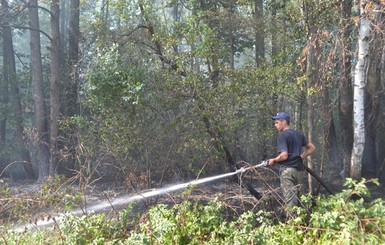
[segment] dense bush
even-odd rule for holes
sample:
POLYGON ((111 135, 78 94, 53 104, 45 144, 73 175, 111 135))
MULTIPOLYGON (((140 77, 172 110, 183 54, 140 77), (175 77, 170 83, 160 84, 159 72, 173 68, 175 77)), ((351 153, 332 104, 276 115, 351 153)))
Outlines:
POLYGON ((131 208, 124 210, 117 219, 111 219, 102 214, 79 217, 69 217, 58 226, 51 229, 20 235, 13 232, 3 233, 3 240, 10 244, 25 244, 39 242, 39 244, 162 244, 380 244, 385 238, 385 205, 384 200, 380 199, 365 201, 369 194, 365 180, 358 182, 348 179, 342 192, 333 196, 313 198, 309 196, 302 196, 304 207, 293 209, 294 214, 292 218, 285 221, 275 220, 271 212, 263 210, 256 212, 248 211, 234 218, 226 208, 226 204, 215 200, 207 203, 186 201, 171 207, 164 204, 160 204, 150 209, 138 219, 130 219, 131 208))

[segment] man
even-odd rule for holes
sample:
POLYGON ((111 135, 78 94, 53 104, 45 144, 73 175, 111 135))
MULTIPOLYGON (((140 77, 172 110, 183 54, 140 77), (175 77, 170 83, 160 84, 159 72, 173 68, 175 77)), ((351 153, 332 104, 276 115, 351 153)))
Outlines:
POLYGON ((275 157, 268 160, 268 164, 271 166, 277 165, 280 173, 280 181, 283 194, 284 200, 288 208, 291 208, 298 205, 298 201, 303 181, 303 172, 304 168, 303 161, 304 160, 315 152, 316 148, 313 144, 309 142, 303 134, 290 128, 290 116, 284 112, 279 112, 277 115, 272 117, 275 127, 279 133, 277 141, 278 149, 278 156, 275 157), (301 151, 304 146, 305 150, 301 151))

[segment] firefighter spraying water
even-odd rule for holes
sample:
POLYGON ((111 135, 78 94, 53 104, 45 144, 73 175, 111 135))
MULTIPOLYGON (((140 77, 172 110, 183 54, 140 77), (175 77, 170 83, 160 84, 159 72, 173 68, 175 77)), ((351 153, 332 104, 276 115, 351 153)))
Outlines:
MULTIPOLYGON (((172 192, 186 188, 192 186, 206 183, 225 178, 239 174, 243 174, 247 171, 264 167, 268 167, 268 160, 262 162, 259 164, 240 168, 233 172, 218 175, 200 179, 198 179, 185 183, 177 184, 162 188, 144 192, 139 194, 133 195, 127 195, 116 198, 115 199, 102 202, 90 206, 85 209, 80 209, 64 214, 58 214, 55 216, 50 216, 50 218, 38 220, 32 224, 26 224, 17 226, 14 230, 19 232, 23 232, 28 230, 32 230, 41 229, 51 226, 59 222, 63 219, 70 214, 75 215, 80 215, 86 213, 93 213, 102 211, 112 207, 125 205, 129 203, 136 202, 150 197, 157 196, 172 192)), ((330 192, 327 187, 315 173, 310 170, 312 175, 316 177, 325 188, 330 192)))

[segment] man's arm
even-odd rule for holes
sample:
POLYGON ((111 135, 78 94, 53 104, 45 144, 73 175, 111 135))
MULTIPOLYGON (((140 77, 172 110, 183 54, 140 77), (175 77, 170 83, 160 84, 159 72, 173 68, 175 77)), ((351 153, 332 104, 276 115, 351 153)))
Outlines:
POLYGON ((303 160, 307 158, 307 157, 311 155, 315 152, 316 148, 312 143, 307 143, 309 144, 305 145, 305 151, 300 155, 303 160))
POLYGON ((271 166, 272 166, 279 162, 284 161, 288 158, 288 152, 286 151, 281 152, 277 157, 276 157, 268 160, 268 164, 271 166))

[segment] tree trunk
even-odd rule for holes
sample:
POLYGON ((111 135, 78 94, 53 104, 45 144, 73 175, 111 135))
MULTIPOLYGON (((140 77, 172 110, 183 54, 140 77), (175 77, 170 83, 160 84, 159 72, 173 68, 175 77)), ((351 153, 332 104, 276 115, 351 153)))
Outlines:
POLYGON ((352 0, 342 0, 341 7, 341 44, 340 51, 341 49, 340 61, 341 67, 339 87, 338 91, 339 97, 339 123, 342 153, 342 163, 343 171, 342 175, 346 176, 349 174, 350 160, 353 143, 353 123, 352 119, 353 109, 353 94, 351 69, 352 71, 351 56, 352 50, 350 38, 352 30, 351 20, 352 8, 352 0))
POLYGON ((67 105, 65 109, 65 116, 71 116, 75 115, 79 113, 78 98, 78 74, 79 52, 79 38, 80 34, 79 25, 79 0, 70 0, 70 17, 68 33, 69 38, 68 49, 68 56, 70 71, 70 80, 68 86, 66 90, 67 94, 65 104, 67 105))
POLYGON ((375 14, 374 26, 376 26, 376 32, 374 35, 370 50, 368 73, 365 100, 365 130, 366 134, 365 145, 363 156, 363 173, 369 177, 374 176, 380 163, 377 158, 377 136, 382 130, 379 124, 380 114, 381 96, 383 93, 383 89, 381 85, 381 66, 382 54, 384 46, 384 42, 383 35, 380 30, 384 30, 384 8, 383 8, 375 14))
MULTIPOLYGON (((21 160, 25 172, 26 178, 31 179, 35 177, 32 166, 30 156, 25 143, 24 138, 24 130, 22 112, 22 108, 17 80, 16 72, 16 68, 11 27, 10 27, 8 22, 6 22, 2 32, 3 36, 4 76, 4 80, 9 84, 11 89, 10 92, 13 111, 15 122, 15 137, 17 150, 20 155, 21 160)), ((6 0, 2 0, 1 4, 7 14, 8 11, 8 3, 6 0)))
POLYGON ((365 6, 361 3, 361 8, 360 25, 358 43, 358 60, 355 68, 354 81, 354 89, 353 112, 353 119, 354 135, 353 150, 351 158, 350 177, 357 180, 361 178, 362 172, 362 160, 365 143, 365 129, 364 106, 364 101, 365 89, 367 81, 367 77, 366 74, 368 61, 369 49, 369 43, 371 35, 371 24, 365 13, 365 6))
MULTIPOLYGON (((61 0, 60 3, 60 41, 61 39, 62 43, 66 43, 68 40, 68 33, 66 30, 66 29, 68 25, 68 13, 67 8, 68 10, 68 5, 69 1, 67 0, 68 1, 61 0)), ((64 45, 61 48, 63 49, 63 53, 67 53, 66 52, 64 45)))
POLYGON ((51 0, 51 45, 50 49, 51 61, 51 76, 50 99, 50 163, 50 167, 49 171, 52 175, 55 171, 58 160, 57 148, 58 132, 58 125, 60 113, 59 111, 60 105, 60 30, 59 19, 60 15, 59 6, 59 0, 51 0))
POLYGON ((39 28, 39 21, 37 0, 30 0, 28 8, 29 16, 30 38, 31 60, 31 69, 32 83, 34 106, 36 122, 36 138, 33 140, 36 144, 37 158, 39 170, 39 176, 38 181, 41 182, 48 178, 50 166, 49 163, 50 159, 49 152, 49 146, 48 127, 46 110, 43 81, 43 75, 41 55, 41 49, 39 28))
MULTIPOLYGON (((79 60, 79 38, 80 34, 79 27, 79 0, 71 0, 69 3, 69 14, 68 39, 68 63, 69 73, 62 84, 64 93, 62 95, 61 111, 65 120, 80 114, 80 110, 78 98, 79 74, 78 70, 79 60)), ((58 171, 64 171, 75 168, 76 158, 77 132, 77 128, 71 124, 64 132, 60 132, 60 136, 64 139, 58 147, 61 149, 65 149, 66 159, 60 159, 64 162, 59 166, 58 171)), ((62 47, 65 46, 62 42, 62 47)))
MULTIPOLYGON (((3 74, 0 74, 0 154, 3 155, 3 151, 5 146, 6 140, 6 125, 9 111, 8 106, 9 108, 9 86, 7 81, 4 77, 3 74)), ((3 166, 6 162, 4 158, 2 158, 4 157, 0 158, 0 167, 4 167, 3 166)))
MULTIPOLYGON (((315 95, 312 95, 310 92, 315 85, 316 81, 316 70, 313 68, 317 67, 316 60, 316 52, 315 48, 316 38, 316 34, 311 33, 308 39, 308 43, 307 45, 308 49, 307 62, 307 73, 306 71, 308 77, 307 82, 307 92, 308 90, 307 99, 307 126, 308 130, 307 137, 310 143, 313 141, 314 117, 313 113, 315 104, 315 95)), ((311 191, 315 190, 312 176, 308 175, 309 190, 311 191)), ((309 156, 307 162, 309 168, 315 171, 311 155, 309 156)))
POLYGON ((7 106, 8 108, 8 84, 4 78, 0 76, 0 153, 5 142, 6 134, 6 124, 8 112, 7 106))
MULTIPOLYGON (((318 70, 315 68, 320 66, 318 66, 317 62, 319 59, 319 54, 318 48, 319 44, 318 37, 318 27, 317 27, 314 19, 313 12, 317 5, 311 1, 304 5, 303 10, 307 31, 307 43, 306 72, 307 78, 306 83, 307 99, 307 126, 308 130, 307 137, 309 142, 313 142, 314 118, 314 114, 316 103, 315 99, 316 95, 312 92, 317 85, 318 70)), ((314 185, 313 178, 310 174, 308 177, 309 191, 313 192, 315 190, 314 185)), ((311 156, 309 156, 307 162, 308 167, 314 171, 317 172, 311 156)))
MULTIPOLYGON (((385 128, 385 120, 380 120, 379 120, 378 124, 379 128, 377 138, 377 150, 378 148, 377 154, 378 154, 377 158, 378 160, 381 164, 378 169, 378 171, 376 177, 380 179, 381 182, 384 179, 380 176, 384 176, 385 162, 385 153, 382 149, 385 144, 385 134, 384 130, 380 130, 385 128)), ((382 49, 382 56, 380 64, 381 66, 381 70, 380 77, 381 81, 385 81, 385 45, 382 49)), ((381 108, 385 108, 385 97, 381 96, 379 99, 381 108)), ((384 114, 382 109, 382 112, 381 119, 383 119, 385 115, 384 114)))
POLYGON ((264 17, 263 4, 263 0, 255 0, 254 4, 255 12, 255 18, 254 16, 255 22, 256 31, 255 38, 255 55, 256 65, 257 67, 261 65, 264 60, 265 53, 264 34, 264 17))
MULTIPOLYGON (((278 50, 277 35, 277 22, 276 24, 277 18, 277 12, 275 8, 273 7, 271 10, 271 22, 272 20, 271 27, 272 27, 270 35, 271 35, 271 53, 273 64, 275 60, 275 58, 278 54, 278 50)), ((271 0, 272 7, 273 6, 277 3, 276 2, 275 0, 271 0)))
MULTIPOLYGON (((6 124, 8 112, 8 104, 9 100, 8 87, 9 87, 8 83, 6 79, 4 79, 4 74, 0 74, 0 151, 1 151, 6 138, 6 124)), ((4 8, 3 4, 3 0, 2 3, 2 8, 4 8)), ((4 52, 3 55, 4 57, 4 52)))
POLYGON ((333 109, 330 105, 329 93, 329 89, 326 84, 323 87, 323 101, 322 106, 323 130, 324 141, 323 148, 323 155, 326 155, 326 162, 329 162, 333 176, 331 177, 342 177, 341 175, 342 167, 340 163, 341 161, 339 154, 337 142, 338 142, 337 138, 337 134, 333 117, 333 109))

